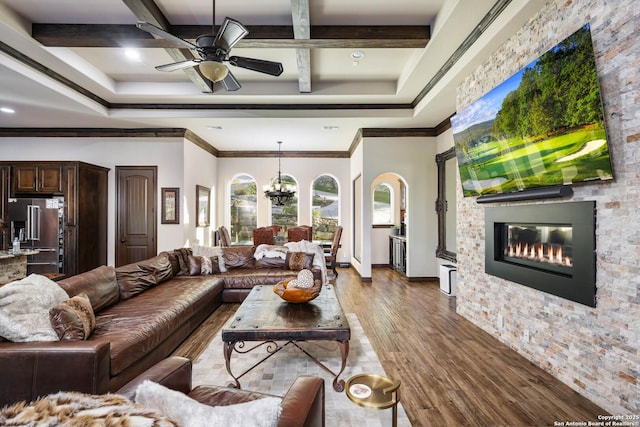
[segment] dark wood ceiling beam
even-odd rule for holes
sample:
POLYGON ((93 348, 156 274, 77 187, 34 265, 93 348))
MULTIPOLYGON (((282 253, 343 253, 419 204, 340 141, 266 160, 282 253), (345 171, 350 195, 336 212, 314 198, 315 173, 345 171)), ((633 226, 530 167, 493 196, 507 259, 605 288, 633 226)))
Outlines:
MULTIPOLYGON (((309 0, 291 0, 292 19, 293 25, 294 36, 296 40, 310 40, 310 34, 309 0)), ((296 50, 296 56, 298 72, 299 92, 304 93, 311 93, 311 61, 310 48, 297 47, 296 50)))
MULTIPOLYGON (((239 48, 387 48, 424 48, 430 40, 430 26, 310 26, 310 39, 295 39, 293 26, 246 26, 249 31, 248 35, 235 46, 239 48)), ((148 33, 132 25, 78 24, 43 24, 33 23, 31 36, 45 46, 54 47, 115 47, 176 48, 175 44, 163 39, 155 39, 148 33)), ((200 34, 211 34, 211 26, 190 26, 170 26, 166 30, 180 38, 192 41, 200 34)))
MULTIPOLYGON (((131 10, 138 20, 145 21, 154 25, 167 31, 170 29, 170 24, 162 12, 152 0, 123 0, 126 6, 131 10)), ((190 67, 183 70, 189 78, 202 92, 209 93, 213 92, 212 83, 202 75, 196 67, 190 67)), ((165 48, 167 52, 173 60, 177 62, 194 59, 194 56, 190 50, 175 48, 165 48)), ((143 31, 133 27, 139 32, 143 31)))
POLYGON ((138 20, 145 21, 164 29, 169 28, 171 24, 153 0, 122 0, 124 4, 128 7, 138 20))

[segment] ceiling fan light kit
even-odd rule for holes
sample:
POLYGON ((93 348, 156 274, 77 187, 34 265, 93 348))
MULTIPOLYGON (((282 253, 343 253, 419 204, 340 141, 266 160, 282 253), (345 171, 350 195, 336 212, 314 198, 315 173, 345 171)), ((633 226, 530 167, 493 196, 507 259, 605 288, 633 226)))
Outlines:
POLYGON ((219 62, 210 60, 212 61, 204 61, 199 64, 199 68, 201 72, 205 77, 213 82, 217 82, 221 81, 227 77, 229 69, 223 64, 219 62))
POLYGON ((153 35, 173 42, 183 48, 187 48, 196 52, 199 57, 179 62, 154 67, 159 71, 169 72, 197 66, 204 77, 213 82, 221 82, 227 91, 235 91, 241 87, 229 69, 222 62, 227 62, 234 66, 274 76, 282 75, 283 68, 281 63, 272 61, 234 56, 229 56, 231 49, 242 39, 246 36, 249 32, 239 21, 226 17, 217 34, 204 34, 197 36, 195 44, 189 42, 169 33, 161 28, 147 22, 139 21, 136 27, 153 35))

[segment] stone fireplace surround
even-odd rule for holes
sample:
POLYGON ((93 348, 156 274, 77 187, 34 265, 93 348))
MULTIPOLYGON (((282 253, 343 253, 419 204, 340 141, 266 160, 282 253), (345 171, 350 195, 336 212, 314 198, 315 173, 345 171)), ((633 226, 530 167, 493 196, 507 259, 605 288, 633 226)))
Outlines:
MULTIPOLYGON (((533 205, 489 207, 485 209, 485 272, 532 288, 592 307, 596 307, 595 232, 595 202, 546 203, 533 205), (521 259, 514 256, 510 257, 504 253, 507 245, 506 225, 529 227, 562 227, 571 229, 571 246, 565 246, 565 251, 571 249, 571 267, 551 265, 546 259, 542 262, 535 261, 538 256, 523 255, 521 259)), ((532 245, 534 253, 542 244, 538 239, 536 244, 532 245)), ((549 249, 545 247, 542 252, 544 258, 549 249)), ((529 251, 528 242, 526 246, 529 251)))
MULTIPOLYGON (((596 0, 548 0, 540 3, 540 12, 520 28, 462 82, 457 91, 457 109, 461 110, 586 23, 590 22, 615 180, 611 182, 574 186, 574 195, 569 201, 594 201, 597 209, 596 242, 596 265, 597 307, 589 307, 485 273, 485 206, 478 204, 475 197, 463 197, 459 180, 457 187, 457 312, 613 415, 640 414, 640 371, 640 212, 640 179, 638 173, 640 154, 640 82, 637 65, 640 61, 640 15, 627 13, 637 9, 637 0, 602 1, 596 0)), ((512 205, 530 206, 548 202, 539 200, 534 202, 519 202, 512 205)))

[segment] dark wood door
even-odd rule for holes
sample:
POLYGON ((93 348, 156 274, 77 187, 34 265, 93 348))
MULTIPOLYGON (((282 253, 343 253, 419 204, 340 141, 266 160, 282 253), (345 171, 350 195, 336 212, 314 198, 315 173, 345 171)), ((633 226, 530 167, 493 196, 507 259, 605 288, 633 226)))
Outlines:
POLYGON ((157 247, 156 231, 157 225, 156 204, 157 166, 116 166, 116 175, 116 250, 115 255, 116 266, 124 265, 146 259, 156 255, 157 247))

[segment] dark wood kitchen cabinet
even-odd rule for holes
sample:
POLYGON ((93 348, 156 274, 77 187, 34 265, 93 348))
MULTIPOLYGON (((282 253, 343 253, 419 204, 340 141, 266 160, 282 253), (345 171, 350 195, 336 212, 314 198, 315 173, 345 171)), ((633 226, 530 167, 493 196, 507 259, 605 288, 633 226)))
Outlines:
MULTIPOLYGON (((5 161, 0 163, 0 214, 3 220, 7 220, 6 206, 8 197, 31 197, 64 196, 64 272, 66 276, 72 276, 92 269, 107 263, 108 168, 81 162, 15 162, 5 161)), ((5 237, 2 242, 2 249, 7 249, 9 243, 5 237)))
POLYGON ((67 164, 63 167, 65 187, 65 270, 67 275, 79 274, 107 263, 107 213, 108 173, 109 169, 85 163, 78 162, 71 164, 67 164))
POLYGON ((62 168, 57 162, 53 163, 33 164, 16 165, 12 169, 12 193, 16 198, 23 194, 61 194, 63 185, 62 168))

